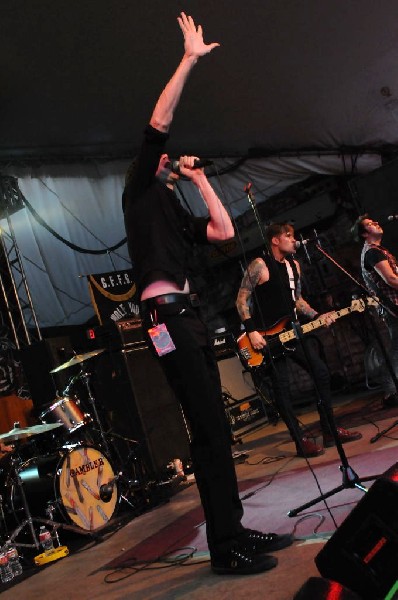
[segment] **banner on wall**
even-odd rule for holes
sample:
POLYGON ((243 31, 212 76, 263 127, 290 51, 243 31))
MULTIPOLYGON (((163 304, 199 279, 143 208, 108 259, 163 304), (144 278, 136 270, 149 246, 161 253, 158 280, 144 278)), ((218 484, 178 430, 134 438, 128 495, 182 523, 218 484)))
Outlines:
POLYGON ((137 295, 136 286, 132 276, 132 269, 96 274, 91 274, 87 276, 91 300, 98 319, 101 325, 105 324, 110 321, 116 322, 129 317, 139 318, 139 303, 137 295))

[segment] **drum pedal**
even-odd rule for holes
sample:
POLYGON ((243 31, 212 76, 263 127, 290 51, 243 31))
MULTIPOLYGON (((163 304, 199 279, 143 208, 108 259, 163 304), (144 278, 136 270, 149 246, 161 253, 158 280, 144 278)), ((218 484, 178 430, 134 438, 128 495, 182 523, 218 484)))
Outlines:
POLYGON ((37 566, 41 566, 48 563, 52 562, 64 557, 68 556, 69 552, 68 547, 64 546, 60 546, 47 552, 42 553, 34 557, 34 561, 37 566))

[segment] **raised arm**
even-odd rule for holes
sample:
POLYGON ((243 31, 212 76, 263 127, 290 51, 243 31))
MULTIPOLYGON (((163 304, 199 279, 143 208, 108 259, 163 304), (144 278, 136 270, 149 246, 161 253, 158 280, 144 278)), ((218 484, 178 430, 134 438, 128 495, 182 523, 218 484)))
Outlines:
POLYGON ((227 240, 234 237, 234 229, 230 218, 221 201, 209 182, 203 170, 192 168, 197 158, 193 156, 182 156, 179 160, 179 169, 181 174, 191 180, 197 187, 208 209, 210 218, 207 228, 207 237, 210 242, 227 240))
POLYGON ((205 44, 203 40, 203 32, 201 26, 196 27, 192 17, 182 12, 180 16, 177 20, 184 36, 184 54, 182 59, 175 72, 161 94, 155 106, 150 122, 151 126, 160 131, 167 132, 172 121, 175 109, 178 104, 181 94, 189 74, 196 63, 198 58, 210 52, 220 44, 217 43, 205 44))

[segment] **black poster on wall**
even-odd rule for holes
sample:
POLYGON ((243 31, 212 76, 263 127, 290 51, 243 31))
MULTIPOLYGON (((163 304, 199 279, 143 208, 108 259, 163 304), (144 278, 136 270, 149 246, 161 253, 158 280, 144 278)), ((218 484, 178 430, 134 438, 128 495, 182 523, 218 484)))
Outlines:
POLYGON ((122 319, 132 317, 139 318, 139 303, 137 295, 136 286, 132 276, 132 269, 127 270, 113 271, 108 273, 92 274, 87 276, 91 300, 95 311, 101 325, 105 324, 110 321, 116 322, 122 319))

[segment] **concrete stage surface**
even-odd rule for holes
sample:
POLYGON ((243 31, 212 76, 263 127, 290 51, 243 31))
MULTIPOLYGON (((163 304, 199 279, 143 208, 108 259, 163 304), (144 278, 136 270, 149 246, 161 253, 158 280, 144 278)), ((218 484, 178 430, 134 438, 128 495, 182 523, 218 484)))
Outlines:
MULTIPOLYGON (((83 537, 76 551, 8 588, 0 583, 3 600, 59 600, 97 599, 118 600, 180 599, 206 600, 210 597, 231 600, 263 598, 269 600, 291 600, 309 577, 320 577, 313 559, 336 528, 362 497, 364 493, 357 489, 344 490, 328 498, 329 512, 322 502, 293 518, 286 515, 288 511, 320 495, 314 473, 322 491, 326 492, 341 484, 340 459, 335 447, 326 449, 324 455, 308 462, 296 456, 285 426, 280 420, 276 426, 267 425, 243 437, 243 443, 232 446, 232 452, 244 452, 248 456, 236 458, 236 467, 245 511, 244 524, 249 527, 269 531, 294 533, 296 540, 292 546, 276 553, 280 564, 267 573, 247 576, 216 575, 210 571, 201 509, 196 485, 180 484, 181 488, 169 501, 130 518, 121 527, 106 534, 100 543, 94 544, 83 537)), ((382 473, 398 460, 398 427, 393 428, 388 434, 371 445, 370 438, 394 422, 398 415, 398 408, 381 409, 381 392, 364 390, 335 396, 334 403, 337 425, 362 431, 363 438, 344 446, 350 465, 360 478, 382 473)), ((311 407, 300 411, 299 419, 317 434, 318 414, 311 407)), ((63 544, 62 529, 60 535, 63 544)))

